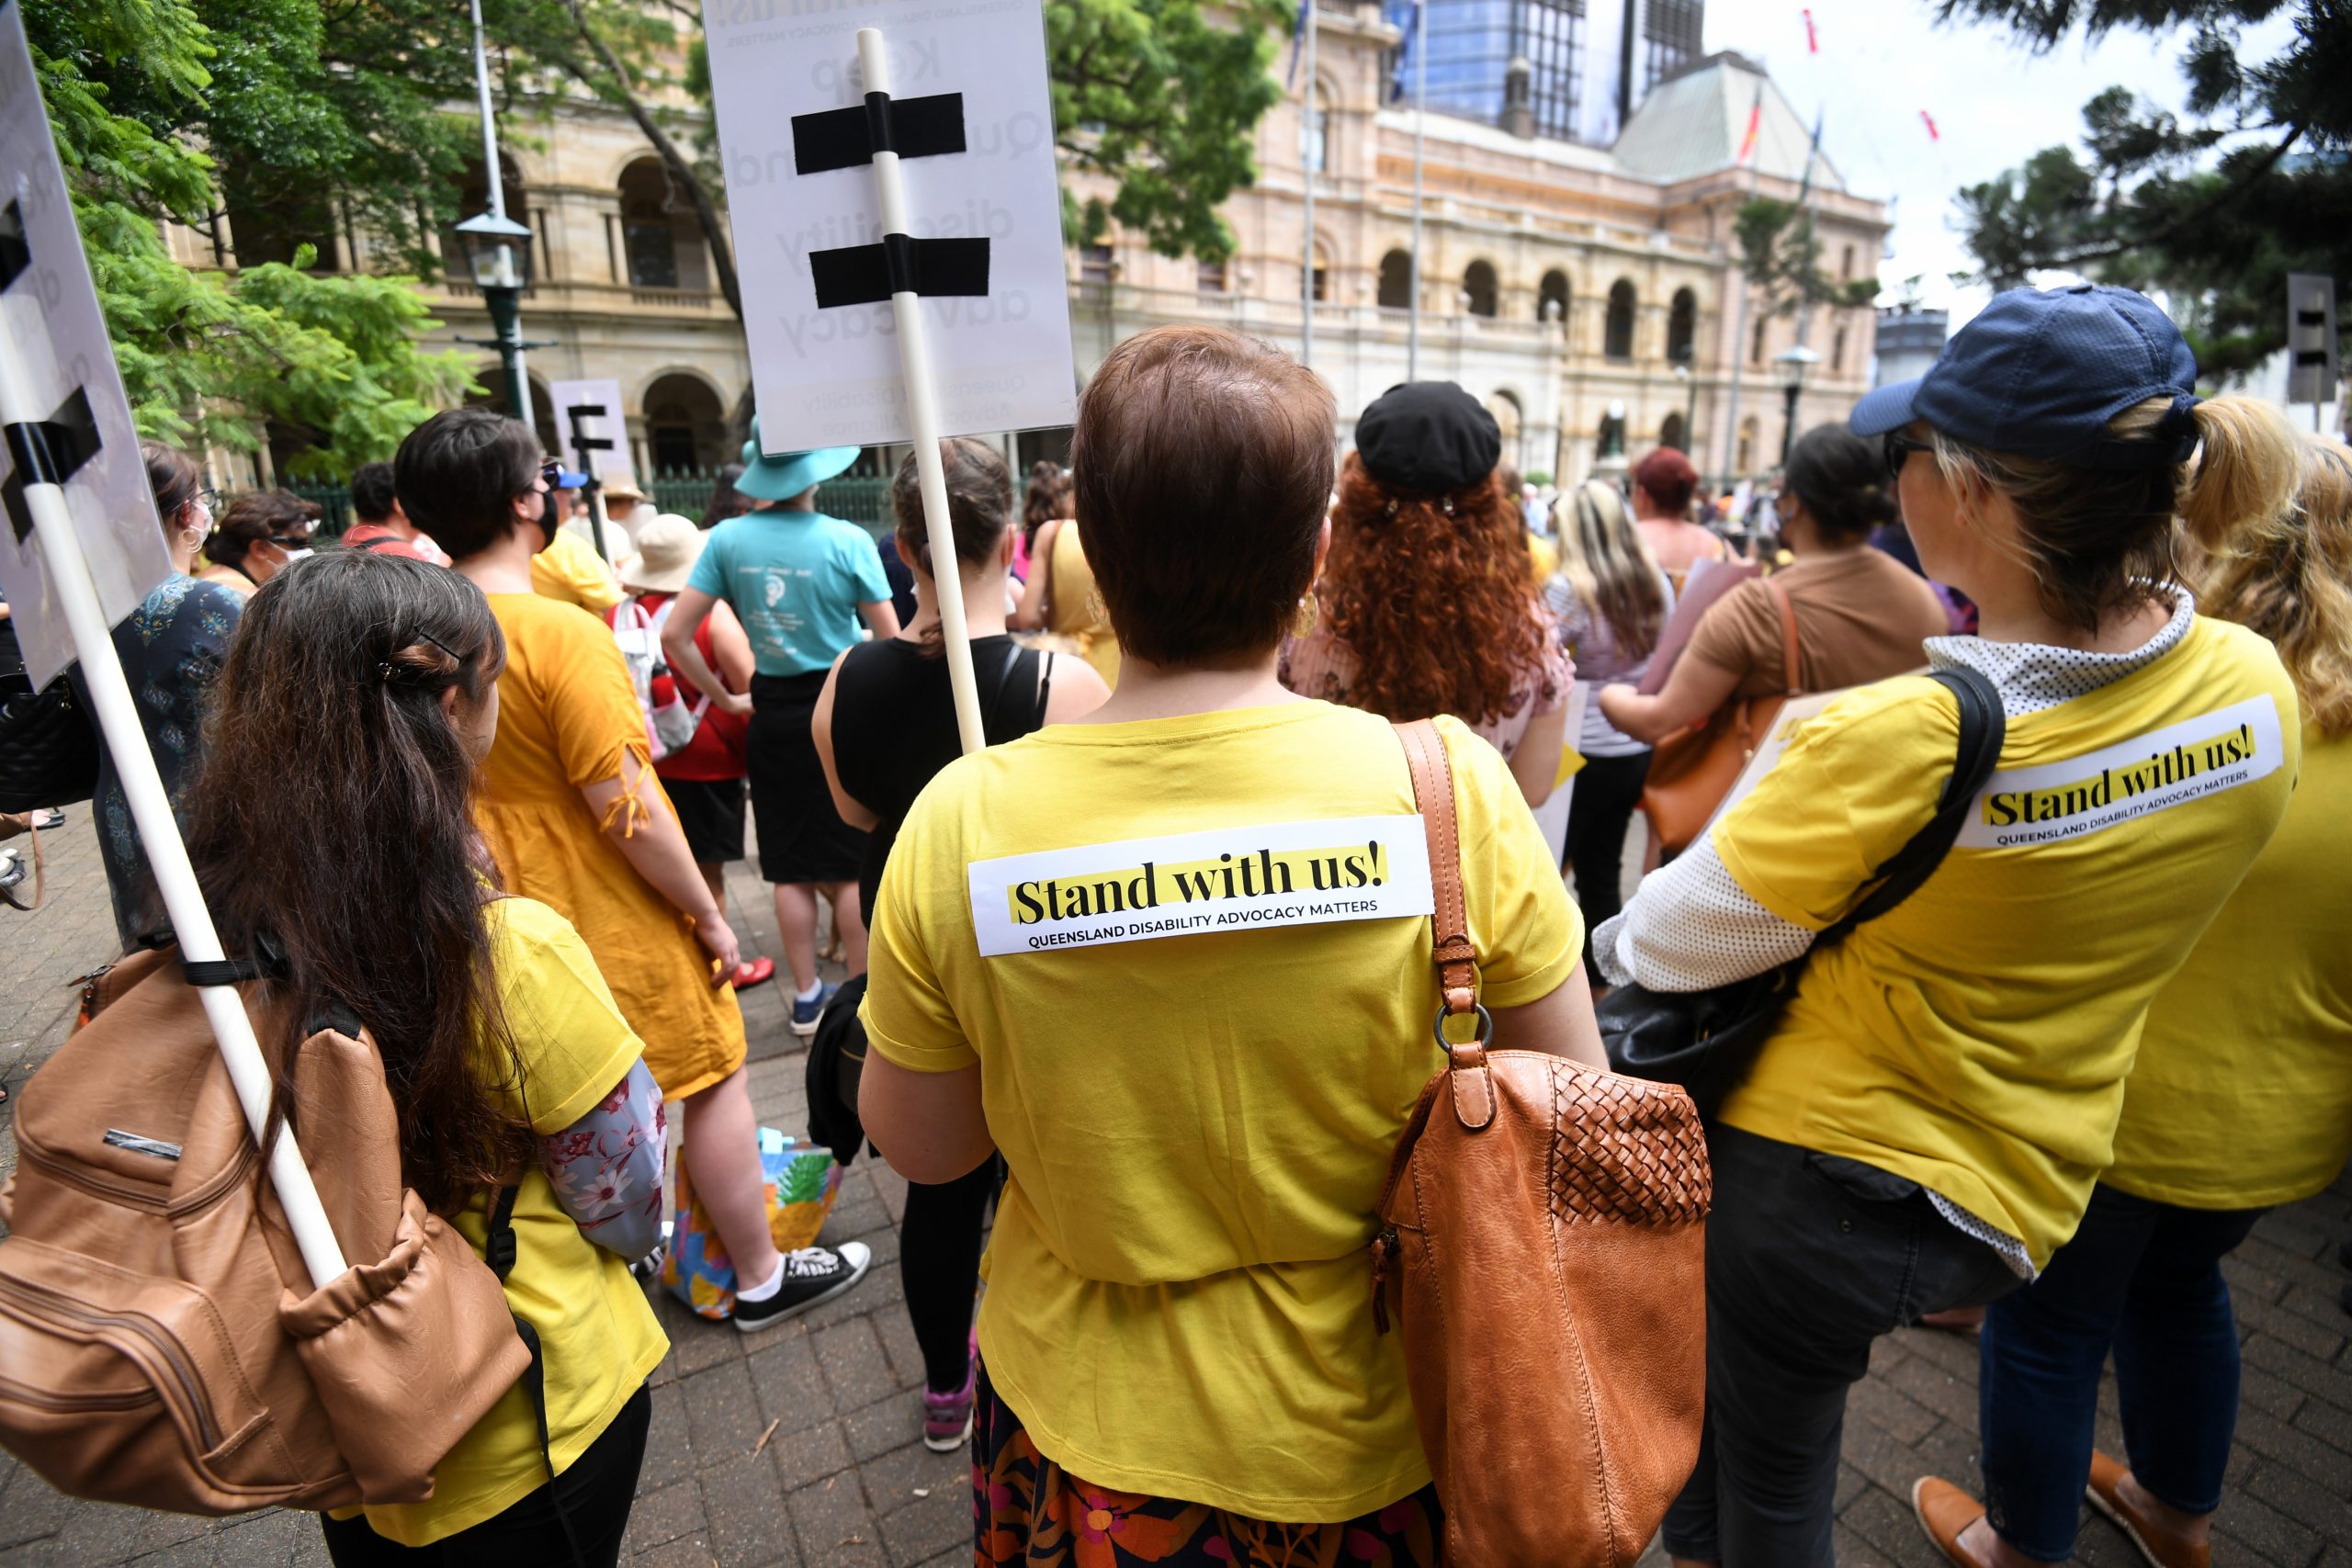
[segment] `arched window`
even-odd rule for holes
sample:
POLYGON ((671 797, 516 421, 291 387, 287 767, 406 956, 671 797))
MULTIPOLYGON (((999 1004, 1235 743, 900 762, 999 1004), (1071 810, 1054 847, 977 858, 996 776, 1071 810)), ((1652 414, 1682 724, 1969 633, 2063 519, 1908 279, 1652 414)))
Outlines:
POLYGON ((1841 258, 1840 276, 1841 280, 1851 280, 1855 259, 1855 247, 1849 244, 1843 247, 1841 258))
POLYGON ((647 157, 633 162, 622 174, 619 183, 621 238, 628 284, 635 288, 703 290, 709 287, 699 226, 688 201, 674 190, 667 169, 658 158, 647 157))
POLYGON ((1470 263, 1464 276, 1463 291, 1466 298, 1464 307, 1470 314, 1491 318, 1498 313, 1498 284, 1495 268, 1483 259, 1470 263))
POLYGON ((1761 366, 1763 362, 1768 321, 1760 318, 1754 324, 1749 352, 1750 366, 1761 366))
POLYGON ((1501 460, 1505 466, 1516 466, 1523 421, 1521 409, 1516 395, 1510 391, 1498 389, 1487 401, 1487 409, 1495 417, 1499 430, 1501 460))
POLYGON ((1613 285, 1609 294, 1604 333, 1604 354, 1610 359, 1631 360, 1634 353, 1636 299, 1634 286, 1630 280, 1622 279, 1613 285))
POLYGON ((1738 475, 1752 474, 1759 427, 1758 418, 1751 414, 1742 420, 1739 429, 1734 469, 1738 475))
POLYGON ((1570 295, 1568 279, 1564 272, 1555 269, 1545 272, 1538 287, 1537 320, 1566 321, 1570 295))
POLYGON ((1694 293, 1688 288, 1677 291, 1671 302, 1668 327, 1667 357, 1670 362, 1682 363, 1692 359, 1695 352, 1696 300, 1694 293))
POLYGON ((1831 370, 1842 372, 1848 344, 1848 329, 1842 325, 1836 329, 1833 340, 1833 350, 1831 359, 1831 370))
POLYGON ((716 468, 727 458, 725 413, 718 394, 697 377, 675 373, 659 378, 644 394, 644 422, 649 459, 656 474, 675 471, 697 472, 716 468))
POLYGON ((1318 83, 1313 95, 1312 107, 1303 114, 1302 161, 1306 170, 1320 175, 1328 173, 1331 165, 1332 144, 1331 134, 1332 106, 1329 93, 1318 83))
POLYGON ((1662 446, 1687 452, 1688 446, 1684 417, 1680 412, 1668 413, 1661 425, 1658 443, 1662 446))
POLYGON ((1312 298, 1317 302, 1327 302, 1329 298, 1329 273, 1330 260, 1329 247, 1318 240, 1315 246, 1312 288, 1312 298))
POLYGON ((1390 251, 1384 255, 1379 266, 1377 304, 1384 309, 1408 310, 1411 308, 1412 262, 1408 252, 1399 249, 1390 251))

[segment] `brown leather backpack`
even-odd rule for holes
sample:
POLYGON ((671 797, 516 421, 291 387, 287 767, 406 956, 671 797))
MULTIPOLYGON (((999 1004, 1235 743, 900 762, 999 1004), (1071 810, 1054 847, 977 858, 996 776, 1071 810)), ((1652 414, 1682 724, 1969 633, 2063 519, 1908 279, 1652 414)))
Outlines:
POLYGON ((12 1234, 0 1242, 0 1444, 69 1495, 211 1516, 276 1506, 310 1509, 429 1498, 434 1467, 532 1363, 492 1269, 401 1181, 396 1115, 375 1045, 355 1018, 318 1020, 298 1050, 289 1114, 338 1241, 354 1266, 312 1290, 194 989, 173 954, 141 953, 105 977, 103 1008, 22 1089, 16 1121, 20 1163, 0 1202, 12 1234))
POLYGON ((1374 1245, 1373 1312, 1381 1330, 1400 1319, 1417 1423, 1443 1509, 1447 1561, 1472 1568, 1625 1568, 1639 1557, 1696 1462, 1704 1408, 1703 1235, 1712 1182, 1700 1119, 1677 1087, 1623 1077, 1545 1053, 1486 1049, 1492 1024, 1476 999, 1476 953, 1468 936, 1450 764, 1441 734, 1427 721, 1398 727, 1427 829, 1433 888, 1432 939, 1442 993, 1437 1038, 1449 1061, 1428 1083, 1397 1145, 1377 1212, 1385 1229, 1374 1245), (1477 1017, 1476 1042, 1447 1042, 1446 1017, 1477 1017))

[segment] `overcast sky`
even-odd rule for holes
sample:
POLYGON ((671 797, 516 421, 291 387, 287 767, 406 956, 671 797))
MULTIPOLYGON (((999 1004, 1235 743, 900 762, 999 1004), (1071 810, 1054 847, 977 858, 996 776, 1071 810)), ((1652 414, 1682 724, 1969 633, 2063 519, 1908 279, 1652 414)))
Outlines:
MULTIPOLYGON (((1955 329, 1988 298, 1982 288, 1954 288, 1945 275, 1973 266, 1955 228, 1954 192, 2018 164, 2043 146, 2079 141, 2082 106, 2101 90, 2118 84, 2177 112, 2186 88, 2177 66, 2186 32, 2166 36, 2118 28, 2092 46, 2078 33, 2040 57, 2015 44, 2007 28, 1970 24, 1937 25, 1929 0, 1811 0, 1819 53, 1808 54, 1803 5, 1777 0, 1716 0, 1706 8, 1705 48, 1736 50, 1762 62, 1805 120, 1826 102, 1823 146, 1853 192, 1889 200, 1894 226, 1881 271, 1890 304, 1903 279, 1921 273, 1924 302, 1951 309, 1955 329), (1933 116, 1941 139, 1930 141, 1921 110, 1933 116)), ((2293 35, 2284 12, 2244 35, 2240 55, 2250 62, 2272 58, 2293 35)))

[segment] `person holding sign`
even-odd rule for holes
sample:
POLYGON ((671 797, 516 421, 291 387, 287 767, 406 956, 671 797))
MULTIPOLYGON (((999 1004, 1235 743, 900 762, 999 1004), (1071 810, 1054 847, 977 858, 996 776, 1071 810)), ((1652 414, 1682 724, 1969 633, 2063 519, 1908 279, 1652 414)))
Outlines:
POLYGON ((2239 1340, 2222 1263, 2268 1209, 2321 1192, 2352 1158, 2352 452, 2337 442, 2302 436, 2302 488, 2294 507, 2220 537, 2199 536, 2193 576, 2209 613, 2256 629, 2278 648, 2304 708, 2302 772, 2284 822, 2184 965, 2151 1005, 2107 1168, 2073 1237, 2034 1283, 1994 1303, 1980 1339, 1982 1467, 1995 1515, 1939 1478, 1918 1483, 1922 1518, 1961 1524, 1951 1552, 1961 1562, 2011 1568, 2070 1560, 2086 1484, 2096 1507, 2127 1527, 2159 1568, 2204 1568, 2239 1408, 2239 1340), (2111 1348, 2128 1456, 2121 1461, 2092 1447, 2100 1374, 2111 1348))
POLYGON ((741 1280, 732 1319, 741 1330, 767 1327, 855 1283, 870 1258, 858 1243, 780 1255, 772 1241, 763 1167, 743 1065, 747 1041, 729 981, 740 966, 739 942, 695 863, 675 814, 651 767, 644 716, 613 633, 593 615, 533 592, 529 564, 556 531, 536 437, 522 423, 478 407, 437 413, 405 438, 394 461, 402 508, 452 556, 455 569, 486 592, 507 645, 496 739, 481 770, 474 810, 487 845, 510 890, 548 904, 580 931, 631 1028, 645 1041, 645 1060, 666 1099, 681 1100, 684 1137, 681 1159, 741 1280))
MULTIPOLYGON (((1263 1540, 1304 1562, 1436 1562, 1440 1526, 1396 1336, 1376 1336, 1365 1292, 1377 1191, 1432 1060, 1429 855, 1402 748, 1386 719, 1286 691, 1274 667, 1327 546, 1334 409, 1327 388, 1283 354, 1223 328, 1161 327, 1126 339, 1106 357, 1084 389, 1074 434, 1075 511, 1124 657, 1116 692, 1093 714, 949 762, 913 803, 884 869, 874 931, 860 1112, 876 1146, 911 1181, 953 1182, 1000 1152, 1010 1170, 990 1245, 978 1331, 976 1538, 994 1562, 1090 1518, 1172 1563, 1231 1560, 1263 1540)), ((1580 960, 1581 925, 1507 764, 1460 721, 1438 719, 1452 755, 1469 909, 1496 1043, 1602 1060, 1580 960)))
POLYGON ((1925 567, 1980 604, 1983 637, 1928 640, 1933 664, 1971 667, 1996 690, 2007 721, 1996 771, 1967 810, 1951 850, 1911 897, 1807 956, 1936 812, 1959 744, 1958 700, 1925 678, 1892 679, 1850 694, 1799 727, 1779 763, 1599 932, 1595 946, 1609 977, 1664 991, 1699 991, 1806 958, 1792 998, 1710 1129, 1717 1199, 1708 1233, 1708 1446, 1663 1535, 1680 1563, 1827 1565, 1843 1407, 1878 1336, 1925 1313, 1990 1303, 2045 1268, 2082 1219, 2122 1111, 2128 1073, 2153 997, 2182 964, 2281 819, 2302 750, 2294 692, 2275 651, 2253 631, 2200 617, 2173 572, 2174 512, 2217 542, 2282 506, 2296 477, 2291 433, 2260 402, 2196 398, 2194 355, 2171 320, 2136 292, 2087 286, 2005 291, 1951 341, 1926 378, 1873 391, 1853 412, 1854 432, 1877 437, 1925 567))
POLYGON ((859 449, 847 446, 775 457, 763 453, 756 419, 735 490, 766 505, 713 528, 662 632, 662 650, 671 666, 726 712, 751 715, 747 749, 762 874, 772 884, 779 929, 796 988, 790 1027, 797 1036, 812 1035, 831 994, 816 969, 818 899, 826 898, 853 976, 865 971, 865 929, 856 894, 865 834, 846 825, 836 811, 812 736, 811 716, 834 660, 857 639, 860 617, 876 638, 893 637, 899 627, 876 546, 864 528, 817 511, 818 486, 850 468, 859 449), (693 631, 716 603, 730 606, 751 638, 755 670, 748 696, 727 693, 693 639, 693 631))
POLYGON ((1548 799, 1558 777, 1572 673, 1531 572, 1520 499, 1498 479, 1501 434, 1492 412, 1451 381, 1395 387, 1366 408, 1357 424, 1357 450, 1340 468, 1329 558, 1299 630, 1282 649, 1283 683, 1302 694, 1365 709, 1401 723, 1442 713, 1458 716, 1509 759, 1526 802, 1535 807, 1548 799))

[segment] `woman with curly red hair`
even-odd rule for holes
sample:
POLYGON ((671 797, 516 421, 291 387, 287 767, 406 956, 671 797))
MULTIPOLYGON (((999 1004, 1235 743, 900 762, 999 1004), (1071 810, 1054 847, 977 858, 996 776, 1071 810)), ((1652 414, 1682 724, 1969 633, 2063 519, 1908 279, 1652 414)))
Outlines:
POLYGON ((1557 774, 1572 671, 1554 635, 1552 619, 1531 585, 1519 501, 1497 485, 1500 434, 1494 416, 1453 382, 1419 382, 1396 386, 1367 407, 1357 425, 1358 450, 1342 465, 1328 561, 1314 593, 1315 625, 1284 644, 1279 671, 1291 691, 1407 721, 1452 713, 1503 753, 1531 807, 1544 803, 1557 774))

